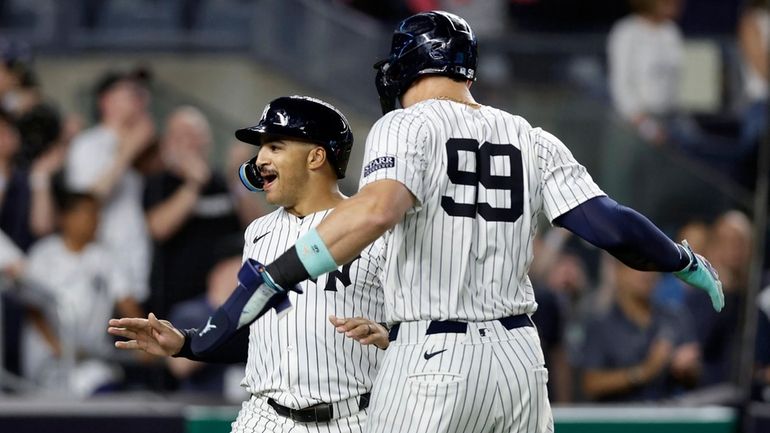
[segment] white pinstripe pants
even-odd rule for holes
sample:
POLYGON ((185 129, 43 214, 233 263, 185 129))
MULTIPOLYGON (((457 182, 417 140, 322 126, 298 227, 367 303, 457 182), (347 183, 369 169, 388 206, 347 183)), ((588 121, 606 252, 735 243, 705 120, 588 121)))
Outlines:
POLYGON ((383 365, 374 384, 368 422, 365 431, 369 433, 449 432, 466 433, 507 432, 536 433, 553 432, 553 422, 546 386, 548 378, 537 332, 533 326, 507 330, 497 321, 469 323, 466 334, 449 333, 425 335, 428 321, 401 323, 398 338, 388 347, 383 365))
POLYGON ((271 406, 267 405, 267 397, 252 396, 244 402, 236 420, 232 424, 232 433, 260 433, 264 432, 277 433, 307 433, 311 432, 326 433, 363 433, 367 410, 360 411, 350 416, 334 419, 325 423, 303 423, 278 415, 271 406))

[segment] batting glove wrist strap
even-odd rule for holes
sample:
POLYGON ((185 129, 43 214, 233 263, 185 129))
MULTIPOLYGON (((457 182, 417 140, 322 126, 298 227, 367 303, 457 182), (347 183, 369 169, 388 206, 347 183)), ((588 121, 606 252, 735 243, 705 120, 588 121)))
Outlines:
POLYGON ((722 284, 716 271, 708 261, 702 256, 694 253, 686 240, 681 243, 690 258, 690 264, 680 271, 674 273, 675 276, 691 286, 698 288, 707 292, 710 296, 713 308, 717 311, 721 311, 724 306, 724 295, 722 289, 722 284))

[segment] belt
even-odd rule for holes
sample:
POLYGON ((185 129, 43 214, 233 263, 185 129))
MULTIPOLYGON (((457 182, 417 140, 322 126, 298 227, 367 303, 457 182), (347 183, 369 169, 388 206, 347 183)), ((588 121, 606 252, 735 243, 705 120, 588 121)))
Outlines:
MULTIPOLYGON (((340 402, 334 403, 323 403, 300 409, 294 409, 283 406, 278 403, 272 398, 268 398, 267 403, 275 410, 278 415, 288 418, 298 422, 308 423, 313 422, 319 423, 328 422, 335 418, 347 416, 351 414, 345 405, 339 405, 340 402), (335 414, 335 405, 338 408, 335 414)), ((358 411, 368 408, 370 397, 370 393, 366 393, 358 397, 352 397, 358 399, 358 411)))
MULTIPOLYGON (((445 333, 466 333, 468 322, 453 321, 449 321, 431 321, 426 331, 426 335, 445 333)), ((497 319, 507 330, 523 327, 535 327, 529 316, 525 314, 520 314, 497 319)), ((393 341, 397 340, 400 324, 397 323, 390 328, 389 335, 389 341, 393 341)))

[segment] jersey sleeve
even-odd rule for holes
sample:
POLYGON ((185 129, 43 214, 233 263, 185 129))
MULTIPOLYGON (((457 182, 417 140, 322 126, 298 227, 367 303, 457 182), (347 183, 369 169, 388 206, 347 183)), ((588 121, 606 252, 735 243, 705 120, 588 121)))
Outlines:
POLYGON ((569 149, 555 136, 538 128, 532 131, 537 157, 538 167, 543 195, 543 210, 546 216, 551 222, 561 215, 592 198, 606 195, 593 180, 586 168, 576 161, 569 149))
POLYGON ((424 182, 425 160, 425 143, 428 137, 427 133, 428 129, 426 123, 415 114, 399 110, 388 114, 379 120, 372 128, 367 138, 364 160, 359 187, 361 188, 375 181, 387 179, 398 181, 408 188, 417 200, 416 207, 423 203, 425 198, 424 182))

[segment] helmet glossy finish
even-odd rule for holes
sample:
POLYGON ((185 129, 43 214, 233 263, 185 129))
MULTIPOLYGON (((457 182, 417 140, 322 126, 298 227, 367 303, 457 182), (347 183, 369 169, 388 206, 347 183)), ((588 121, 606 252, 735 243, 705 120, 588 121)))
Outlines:
MULTIPOLYGON (((353 136, 348 122, 342 113, 326 102, 306 96, 289 96, 275 99, 266 106, 258 123, 253 126, 237 130, 234 134, 238 140, 260 147, 267 140, 277 138, 287 138, 315 143, 321 145, 327 150, 330 161, 338 178, 344 178, 353 143, 353 136)), ((241 165, 239 174, 245 186, 251 190, 261 190, 262 180, 255 166, 256 157, 241 165)))
POLYGON ((416 79, 423 75, 440 75, 462 80, 475 80, 477 63, 477 40, 468 23, 459 16, 444 11, 434 11, 416 14, 399 23, 394 33, 389 57, 373 65, 377 71, 375 80, 384 114, 395 109, 396 100, 401 97, 416 79))

